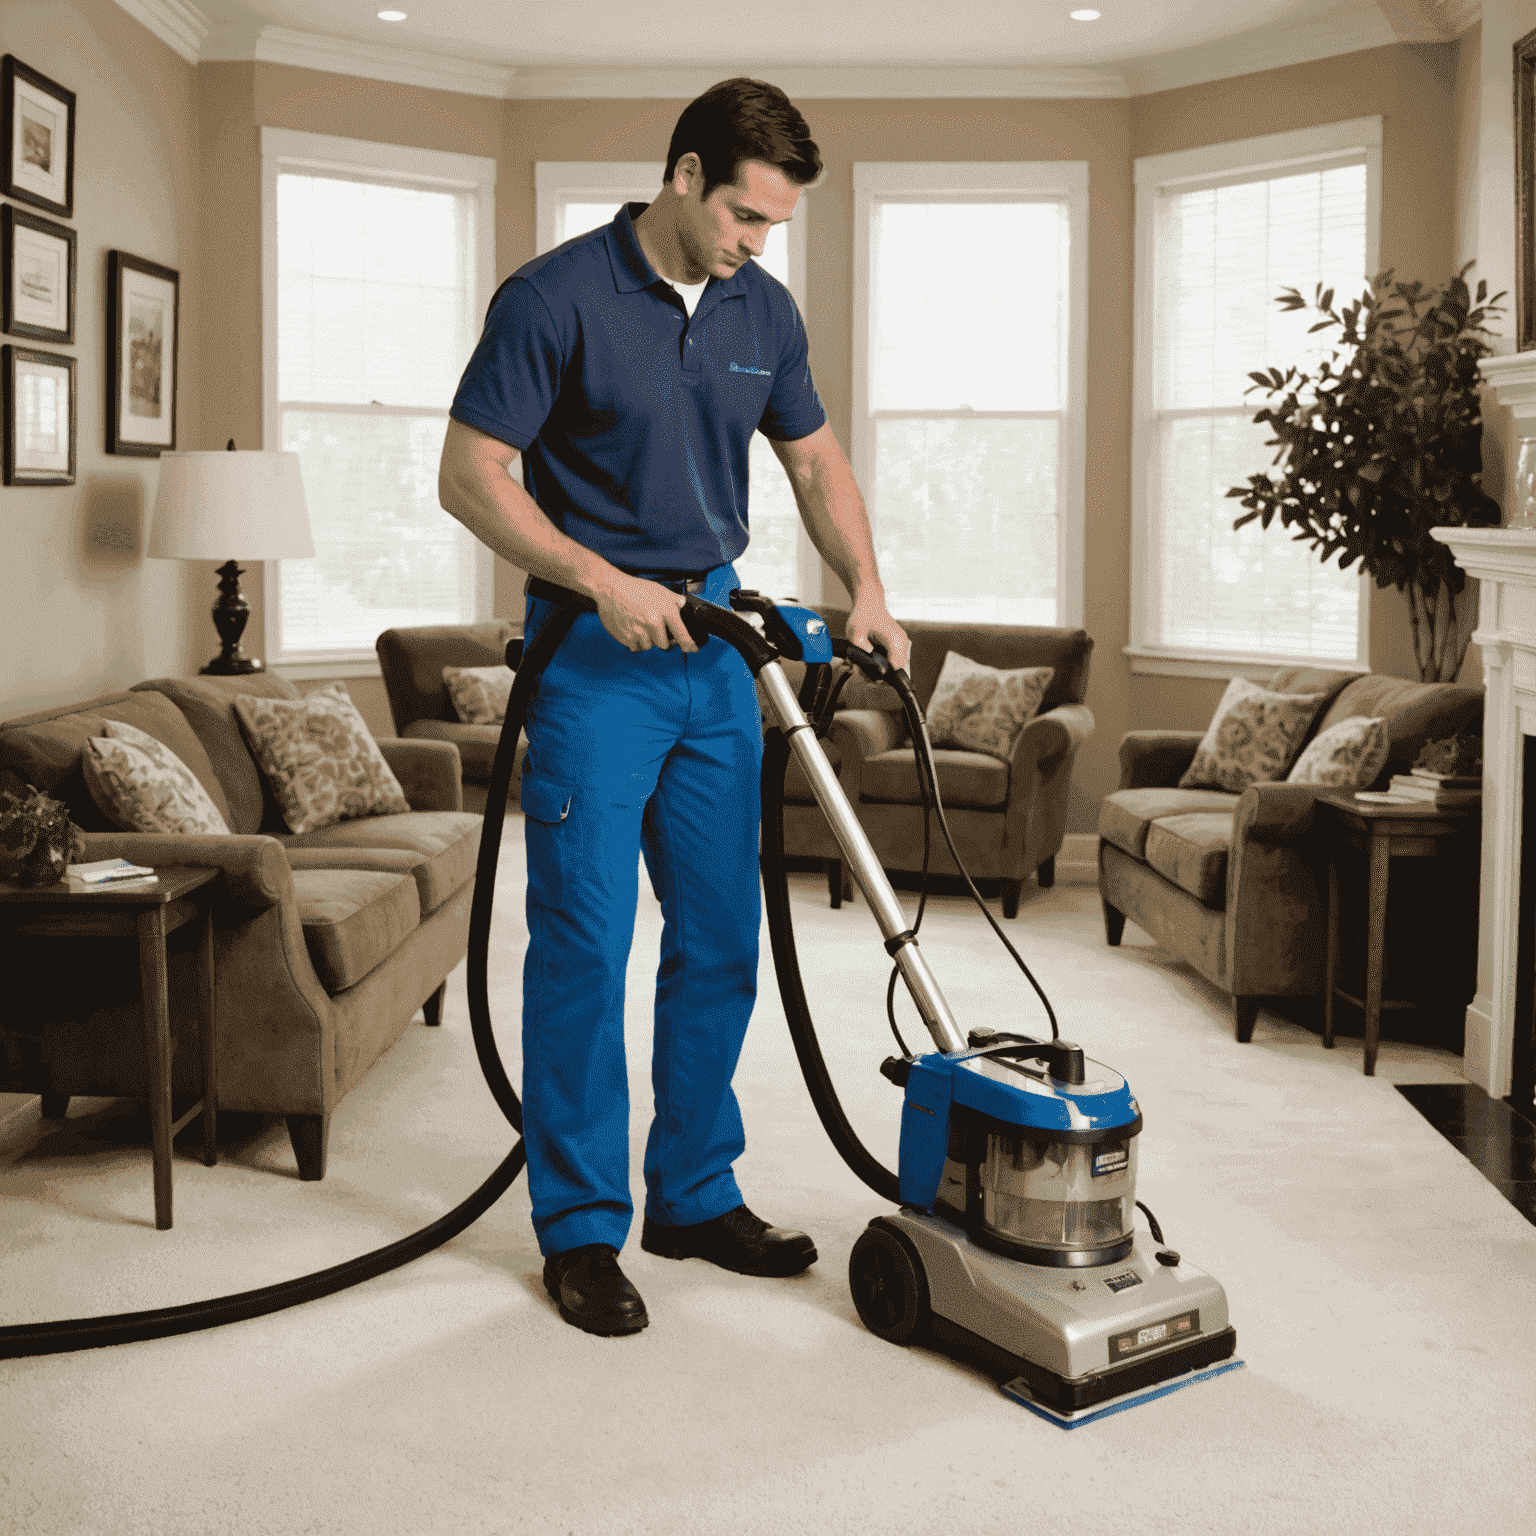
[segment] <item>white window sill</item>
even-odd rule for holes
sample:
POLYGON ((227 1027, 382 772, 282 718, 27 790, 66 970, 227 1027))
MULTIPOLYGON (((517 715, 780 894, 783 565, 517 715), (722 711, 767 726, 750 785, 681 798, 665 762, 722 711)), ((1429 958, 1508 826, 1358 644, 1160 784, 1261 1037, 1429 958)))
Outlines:
POLYGON ((351 654, 333 657, 296 658, 268 661, 268 671, 292 681, 306 681, 358 677, 381 677, 381 668, 376 656, 351 654))
POLYGON ((1366 673, 1370 667, 1355 660, 1276 656, 1264 658, 1213 653, 1182 652, 1129 645, 1122 649, 1130 659, 1132 674, 1229 680, 1238 677, 1261 683, 1267 682, 1278 670, 1291 667, 1313 667, 1326 670, 1366 673))

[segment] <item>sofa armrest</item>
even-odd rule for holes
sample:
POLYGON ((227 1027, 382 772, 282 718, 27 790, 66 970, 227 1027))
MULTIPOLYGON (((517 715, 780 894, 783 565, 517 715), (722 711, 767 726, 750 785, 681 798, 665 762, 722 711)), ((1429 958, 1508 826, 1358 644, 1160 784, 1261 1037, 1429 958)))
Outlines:
POLYGON ((280 904, 293 890, 290 870, 282 845, 276 838, 262 834, 147 834, 123 832, 84 833, 85 848, 80 863, 118 857, 149 867, 184 865, 219 868, 223 873, 223 889, 229 905, 246 912, 259 911, 280 904))
POLYGON ((1063 704, 1034 717, 1025 726, 1014 749, 1011 764, 1015 771, 1028 765, 1046 762, 1077 750, 1094 730, 1095 721, 1091 711, 1085 704, 1063 704))
POLYGON ((903 744, 906 740, 905 717, 890 711, 867 709, 848 709, 835 711, 828 735, 836 742, 846 764, 851 758, 861 764, 867 758, 903 744))
POLYGON ((1119 789, 1173 786, 1188 768, 1204 735, 1203 731, 1142 730, 1129 732, 1123 736, 1119 750, 1121 770, 1119 789))
POLYGON ((1297 843, 1312 832, 1317 795, 1327 786, 1265 782, 1251 785, 1242 793, 1234 813, 1233 842, 1249 837, 1269 843, 1297 843))
POLYGON ((416 811, 462 810, 462 764, 457 746, 451 741, 394 738, 376 738, 381 753, 400 782, 409 805, 416 811))

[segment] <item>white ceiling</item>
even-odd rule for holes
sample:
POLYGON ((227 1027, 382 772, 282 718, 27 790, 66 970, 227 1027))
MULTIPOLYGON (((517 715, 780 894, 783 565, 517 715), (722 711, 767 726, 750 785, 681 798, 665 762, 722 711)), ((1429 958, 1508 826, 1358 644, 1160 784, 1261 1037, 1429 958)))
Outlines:
POLYGON ((588 94, 594 79, 626 77, 616 95, 669 94, 700 70, 706 84, 726 74, 757 73, 803 95, 822 80, 837 94, 876 95, 902 74, 928 85, 898 94, 942 94, 957 69, 977 73, 975 94, 1029 94, 1029 80, 1045 94, 1121 95, 1403 40, 1438 41, 1457 36, 1480 12, 1479 0, 1097 0, 1100 21, 1076 23, 1067 14, 1084 0, 781 0, 769 5, 702 6, 695 0, 577 0, 543 5, 502 0, 391 0, 409 16, 398 24, 377 20, 379 0, 117 0, 188 56, 204 59, 264 58, 392 79, 437 75, 447 86, 493 95, 588 94), (632 89, 638 77, 669 75, 666 89, 632 89), (854 68, 868 79, 837 91, 837 74, 854 68))

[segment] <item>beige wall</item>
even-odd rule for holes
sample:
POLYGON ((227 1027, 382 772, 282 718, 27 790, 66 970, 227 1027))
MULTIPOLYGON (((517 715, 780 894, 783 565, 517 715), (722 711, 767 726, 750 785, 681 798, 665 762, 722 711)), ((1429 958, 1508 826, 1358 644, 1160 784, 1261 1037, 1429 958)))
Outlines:
POLYGON ((77 478, 74 487, 0 487, 0 719, 122 688, 147 676, 180 673, 185 663, 189 576, 182 563, 144 558, 144 534, 159 473, 156 461, 105 454, 107 251, 119 249, 180 271, 178 447, 201 447, 198 361, 204 300, 199 256, 196 71, 109 0, 5 0, 0 6, 0 48, 76 94, 75 214, 64 222, 77 231, 77 319, 75 344, 38 343, 8 336, 7 343, 63 353, 77 358, 77 478))

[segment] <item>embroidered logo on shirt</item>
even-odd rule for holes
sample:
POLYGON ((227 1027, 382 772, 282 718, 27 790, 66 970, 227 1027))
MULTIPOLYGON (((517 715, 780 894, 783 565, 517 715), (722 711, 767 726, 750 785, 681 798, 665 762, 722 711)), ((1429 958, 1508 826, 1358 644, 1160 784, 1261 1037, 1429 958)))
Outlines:
POLYGON ((744 366, 732 361, 729 365, 729 372, 748 374, 765 377, 772 377, 772 371, 748 366, 744 366))

